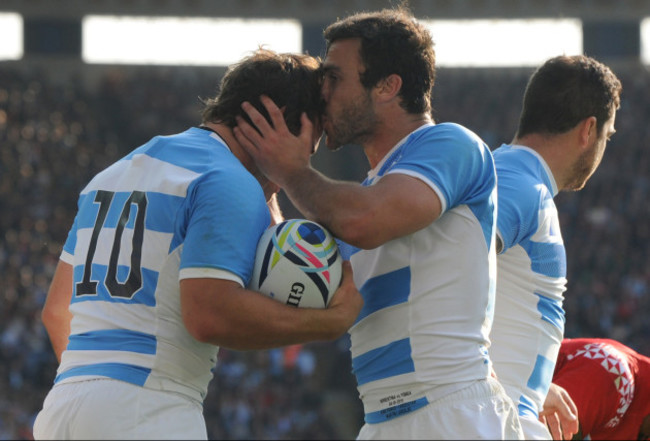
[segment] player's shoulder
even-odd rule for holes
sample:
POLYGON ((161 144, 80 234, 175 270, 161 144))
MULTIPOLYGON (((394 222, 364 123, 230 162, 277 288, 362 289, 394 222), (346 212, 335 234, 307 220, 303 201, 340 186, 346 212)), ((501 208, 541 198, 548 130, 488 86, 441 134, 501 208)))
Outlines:
POLYGON ((533 150, 526 147, 522 147, 509 144, 503 144, 493 150, 493 155, 497 166, 506 169, 519 167, 523 164, 533 164, 539 162, 537 155, 533 150))
POLYGON ((531 148, 523 146, 507 144, 503 144, 492 152, 494 157, 496 169, 499 174, 517 174, 525 178, 526 176, 539 181, 544 181, 545 175, 551 173, 541 155, 531 148))
POLYGON ((185 131, 177 134, 166 136, 157 136, 136 151, 190 170, 200 174, 217 168, 222 169, 232 168, 237 169, 243 168, 240 162, 234 155, 222 139, 210 132, 196 127, 192 127, 185 131))
POLYGON ((450 122, 443 122, 445 123, 431 124, 426 126, 419 131, 423 137, 431 138, 452 143, 465 144, 483 147, 486 147, 484 141, 472 130, 458 123, 450 122))
POLYGON ((457 123, 441 123, 439 124, 428 124, 421 127, 409 135, 404 145, 404 151, 416 154, 426 154, 421 159, 431 158, 431 153, 435 152, 435 157, 446 157, 453 161, 472 164, 490 164, 490 170, 493 162, 489 148, 476 134, 467 128, 457 123))
POLYGON ((512 186, 520 193, 524 193, 528 196, 541 193, 546 194, 549 180, 548 173, 545 169, 541 159, 538 154, 530 149, 504 144, 493 151, 495 165, 500 184, 500 188, 512 186))

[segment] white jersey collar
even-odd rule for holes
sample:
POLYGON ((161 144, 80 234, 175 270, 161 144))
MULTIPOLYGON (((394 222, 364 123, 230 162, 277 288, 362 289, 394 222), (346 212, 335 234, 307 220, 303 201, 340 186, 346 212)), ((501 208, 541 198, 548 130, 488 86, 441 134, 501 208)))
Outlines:
POLYGON ((393 153, 401 147, 411 135, 425 128, 436 125, 433 123, 426 123, 424 124, 408 134, 399 141, 391 150, 387 152, 381 160, 374 168, 369 171, 367 175, 369 179, 374 179, 382 168, 387 160, 392 157, 393 153))

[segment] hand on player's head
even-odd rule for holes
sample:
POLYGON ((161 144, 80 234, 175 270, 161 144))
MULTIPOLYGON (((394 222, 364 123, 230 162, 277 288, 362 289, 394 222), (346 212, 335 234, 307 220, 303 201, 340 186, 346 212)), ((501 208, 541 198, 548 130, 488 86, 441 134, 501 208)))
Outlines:
POLYGON ((301 118, 302 126, 299 135, 292 134, 287 126, 281 111, 270 98, 262 95, 261 100, 269 114, 270 122, 253 106, 246 102, 242 103, 242 107, 249 117, 254 127, 242 118, 237 117, 237 125, 233 130, 236 139, 255 161, 260 170, 273 181, 284 187, 285 180, 298 170, 309 167, 310 157, 314 150, 314 126, 305 113, 301 118))

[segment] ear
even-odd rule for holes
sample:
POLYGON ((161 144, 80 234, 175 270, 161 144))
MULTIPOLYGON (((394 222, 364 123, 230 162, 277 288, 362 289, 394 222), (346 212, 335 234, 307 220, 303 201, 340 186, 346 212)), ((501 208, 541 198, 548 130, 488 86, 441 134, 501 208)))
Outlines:
POLYGON ((581 121, 578 125, 578 130, 579 142, 582 147, 590 145, 593 140, 597 139, 598 135, 597 121, 595 116, 591 116, 581 121))
POLYGON ((381 101, 388 101, 393 99, 398 96, 401 89, 402 83, 402 78, 396 74, 392 74, 387 77, 379 81, 375 89, 376 94, 376 98, 381 101))

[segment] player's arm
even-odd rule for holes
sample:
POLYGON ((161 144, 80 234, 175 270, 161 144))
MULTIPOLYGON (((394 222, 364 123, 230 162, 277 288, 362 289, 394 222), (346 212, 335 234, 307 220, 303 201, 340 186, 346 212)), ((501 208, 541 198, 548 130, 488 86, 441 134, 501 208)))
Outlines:
POLYGON ((310 167, 293 173, 285 188, 286 193, 297 208, 307 217, 328 227, 335 236, 352 245, 365 249, 372 249, 394 239, 410 234, 427 226, 439 217, 442 210, 440 200, 435 192, 420 179, 398 173, 386 175, 374 185, 365 187, 358 184, 331 180, 310 167))
POLYGON ((72 294, 73 276, 73 266, 60 260, 57 265, 53 279, 50 285, 46 300, 41 313, 41 317, 58 361, 61 362, 61 355, 67 345, 70 332, 70 322, 72 318, 69 308, 72 294))
POLYGON ((222 279, 196 278, 184 279, 180 281, 182 318, 189 333, 199 341, 237 350, 265 349, 308 342, 333 340, 344 334, 353 324, 363 305, 363 299, 354 285, 350 263, 344 261, 343 270, 343 279, 327 309, 298 308, 286 305, 259 293, 242 288, 238 283, 222 279))
POLYGON ((273 126, 253 107, 244 103, 243 107, 260 132, 241 119, 234 132, 239 142, 255 160, 258 166, 272 181, 280 185, 297 208, 308 218, 327 226, 335 236, 352 245, 366 249, 374 248, 388 241, 414 232, 428 225, 440 216, 442 209, 441 201, 435 191, 422 181, 408 175, 392 174, 384 176, 377 184, 365 187, 355 183, 331 180, 310 166, 313 124, 303 115, 301 133, 296 137, 287 128, 279 108, 267 97, 261 98, 271 117, 273 126))

